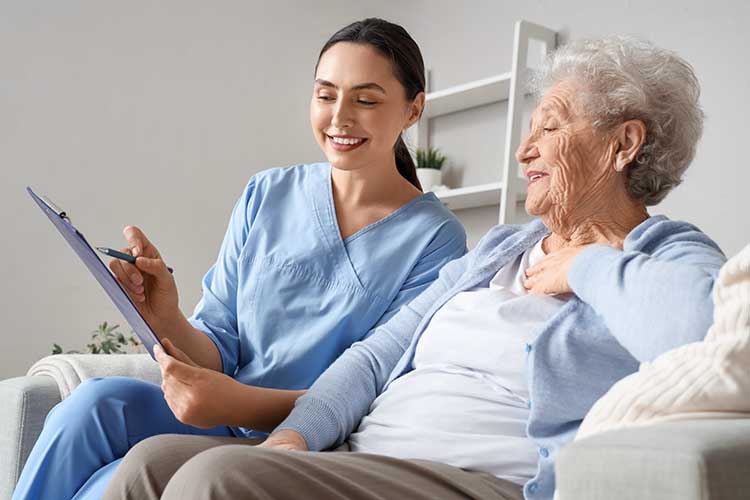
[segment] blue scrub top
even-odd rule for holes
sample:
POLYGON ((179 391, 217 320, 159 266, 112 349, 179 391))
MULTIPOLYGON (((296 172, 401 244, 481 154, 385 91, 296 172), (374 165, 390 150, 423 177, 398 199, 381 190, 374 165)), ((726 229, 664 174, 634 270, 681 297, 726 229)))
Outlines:
POLYGON ((466 239, 463 227, 451 212, 430 192, 404 205, 389 215, 342 240, 333 203, 330 163, 320 163, 264 171, 252 177, 235 207, 216 262, 203 278, 203 295, 189 321, 212 339, 220 351, 225 373, 246 384, 283 389, 306 389, 351 344, 366 337, 433 282, 442 266, 466 253, 466 239))

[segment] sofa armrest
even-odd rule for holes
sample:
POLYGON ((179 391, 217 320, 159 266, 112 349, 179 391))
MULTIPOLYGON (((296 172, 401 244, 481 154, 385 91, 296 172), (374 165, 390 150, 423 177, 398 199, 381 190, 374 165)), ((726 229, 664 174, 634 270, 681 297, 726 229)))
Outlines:
POLYGON ((742 418, 678 420, 641 427, 636 427, 607 432, 574 442, 563 448, 556 462, 557 500, 591 500, 605 498, 611 500, 726 500, 750 497, 750 419, 742 418))
POLYGON ((158 384, 161 384, 161 374, 158 364, 147 354, 122 354, 112 355, 90 354, 60 354, 45 357, 36 362, 29 370, 27 375, 34 376, 45 375, 54 379, 60 390, 61 399, 65 399, 79 384, 85 380, 92 378, 114 376, 124 376, 143 380, 158 384))
POLYGON ((0 381, 0 400, 2 404, 0 411, 0 478, 0 499, 10 499, 21 470, 29 454, 41 431, 46 416, 52 407, 61 401, 59 388, 52 378, 41 376, 25 376, 0 381))
POLYGON ((10 499, 24 464, 41 431, 47 415, 54 406, 67 396, 83 381, 92 378, 110 376, 126 376, 161 384, 161 375, 158 365, 146 354, 111 355, 69 354, 49 356, 40 360, 31 367, 27 376, 0 381, 0 402, 4 403, 0 411, 0 500, 10 499))

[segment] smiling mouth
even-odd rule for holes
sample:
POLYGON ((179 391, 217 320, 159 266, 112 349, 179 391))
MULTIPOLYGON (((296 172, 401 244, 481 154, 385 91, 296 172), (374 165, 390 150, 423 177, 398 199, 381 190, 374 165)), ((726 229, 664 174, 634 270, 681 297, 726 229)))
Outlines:
POLYGON ((544 177, 548 176, 549 174, 542 172, 535 171, 527 172, 527 176, 529 185, 535 182, 544 177))
POLYGON ((326 134, 326 136, 331 144, 333 148, 339 151, 350 151, 364 144, 367 140, 366 138, 361 138, 349 136, 333 136, 326 134))

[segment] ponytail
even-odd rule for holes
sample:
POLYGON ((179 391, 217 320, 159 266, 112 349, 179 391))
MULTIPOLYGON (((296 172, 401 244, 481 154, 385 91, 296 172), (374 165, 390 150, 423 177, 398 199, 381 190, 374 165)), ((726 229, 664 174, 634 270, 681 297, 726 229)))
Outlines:
POLYGON ((395 146, 395 160, 398 172, 404 178, 422 192, 422 187, 416 174, 416 167, 409 151, 402 137, 400 135, 395 146))

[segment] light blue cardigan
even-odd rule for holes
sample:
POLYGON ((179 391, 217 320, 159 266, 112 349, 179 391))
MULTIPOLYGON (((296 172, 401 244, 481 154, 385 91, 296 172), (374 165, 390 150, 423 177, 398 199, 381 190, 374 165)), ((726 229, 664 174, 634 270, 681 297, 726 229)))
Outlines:
MULTIPOLYGON (((681 345, 701 340, 712 322, 711 291, 719 269, 726 259, 718 246, 695 226, 656 215, 643 222, 628 235, 621 250, 602 245, 590 246, 576 257, 567 276, 575 295, 542 327, 533 345, 518 345, 518 356, 527 356, 531 411, 526 432, 539 448, 538 474, 523 487, 526 499, 551 499, 555 489, 554 460, 561 447, 573 439, 582 420, 594 403, 618 380, 638 370, 639 362, 652 360, 660 354, 681 345)), ((550 232, 538 219, 524 226, 504 225, 493 228, 470 253, 444 266, 438 280, 367 339, 349 348, 297 402, 291 415, 276 429, 294 429, 304 437, 310 450, 321 450, 341 444, 356 427, 377 396, 394 380, 410 370, 417 341, 435 312, 457 293, 488 284, 497 271, 550 232)), ((456 343, 472 331, 456 331, 456 343)))

